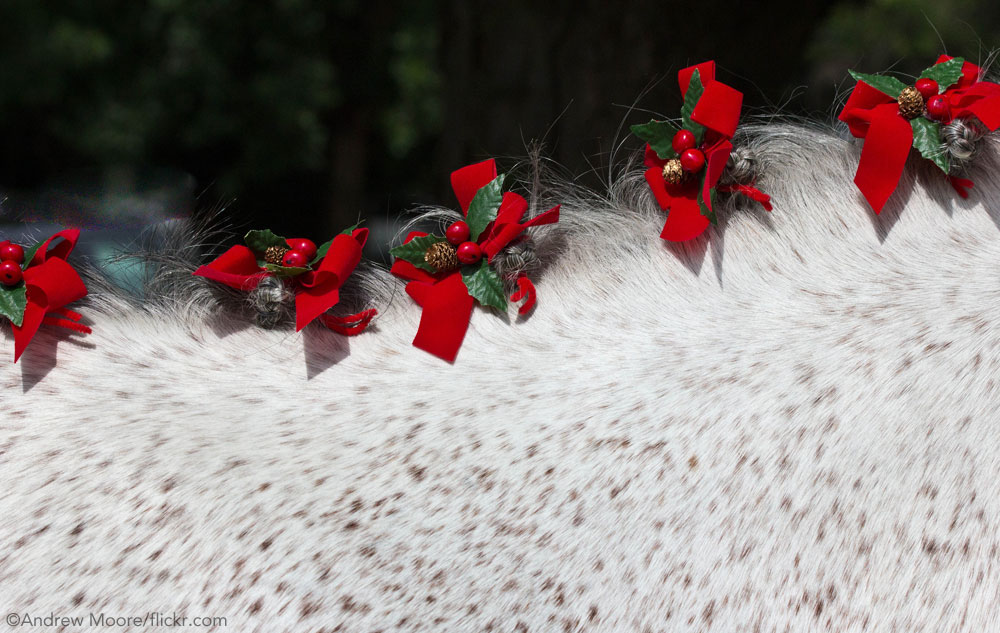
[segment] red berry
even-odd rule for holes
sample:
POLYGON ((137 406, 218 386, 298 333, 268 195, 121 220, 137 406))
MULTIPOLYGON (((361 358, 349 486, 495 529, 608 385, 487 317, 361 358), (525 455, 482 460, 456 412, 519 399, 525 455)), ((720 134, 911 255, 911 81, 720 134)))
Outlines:
POLYGON ((460 245, 470 239, 470 226, 464 221, 456 221, 447 228, 446 233, 446 238, 449 243, 456 246, 460 245))
POLYGON ((13 286, 19 284, 23 278, 23 273, 21 267, 17 262, 11 260, 7 260, 0 263, 0 283, 6 286, 13 286))
POLYGON ((0 246, 0 261, 12 261, 19 265, 24 262, 24 252, 22 247, 13 243, 8 242, 0 246))
POLYGON ((293 249, 286 252, 283 257, 282 261, 282 265, 286 267, 306 267, 309 260, 303 252, 298 250, 293 249))
POLYGON ((696 140, 694 134, 690 130, 684 129, 680 129, 674 136, 672 142, 672 147, 677 154, 681 154, 686 150, 695 148, 696 140))
POLYGON ((948 122, 951 118, 950 107, 946 98, 942 95, 934 95, 928 100, 926 104, 928 115, 935 120, 944 122, 948 122))
POLYGON ((462 264, 472 264, 478 262, 482 256, 482 251, 479 245, 474 242, 468 241, 458 246, 456 253, 457 257, 462 264))
POLYGON ((686 171, 692 173, 696 173, 702 170, 705 164, 705 157, 702 151, 697 149, 688 149, 683 152, 680 157, 682 168, 686 171))
POLYGON ((915 87, 925 100, 925 101, 938 94, 939 90, 939 85, 934 79, 924 78, 916 81, 915 87))
POLYGON ((285 241, 293 251, 298 251, 304 255, 307 261, 311 261, 317 254, 317 247, 314 242, 306 238, 292 238, 285 241))

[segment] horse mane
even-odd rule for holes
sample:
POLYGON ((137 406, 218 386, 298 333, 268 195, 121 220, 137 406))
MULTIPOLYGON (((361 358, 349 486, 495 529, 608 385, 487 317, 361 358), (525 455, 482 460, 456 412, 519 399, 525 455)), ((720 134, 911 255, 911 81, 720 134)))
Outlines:
MULTIPOLYGON (((668 244, 657 238, 665 216, 652 197, 635 156, 610 171, 605 190, 590 189, 565 176, 533 152, 515 171, 514 190, 527 194, 532 216, 559 203, 562 210, 558 224, 529 229, 542 266, 538 276, 540 302, 563 301, 566 297, 547 297, 547 286, 574 287, 576 277, 602 275, 602 271, 626 271, 651 252, 671 253, 676 264, 664 266, 663 275, 700 271, 708 254, 719 284, 724 282, 723 259, 757 257, 759 266, 788 267, 817 249, 826 250, 875 234, 883 242, 900 216, 924 212, 925 205, 911 205, 913 190, 919 186, 942 213, 935 213, 932 222, 942 224, 953 209, 981 205, 1000 226, 1000 163, 997 140, 990 135, 979 140, 979 150, 967 172, 977 184, 968 200, 959 199, 940 172, 925 160, 909 160, 898 189, 881 215, 874 215, 852 183, 861 145, 840 127, 807 121, 769 121, 742 125, 733 144, 750 150, 760 165, 757 187, 771 194, 776 208, 770 214, 735 194, 720 197, 719 222, 692 243, 668 244), (734 248, 726 243, 734 235, 749 243, 734 248)), ((124 288, 93 267, 82 267, 90 293, 80 306, 93 317, 143 313, 176 322, 194 324, 207 318, 254 319, 246 295, 192 274, 226 238, 226 229, 218 225, 219 212, 201 220, 174 220, 152 227, 143 240, 144 246, 117 258, 130 269, 131 283, 124 288)), ((393 277, 384 266, 364 260, 343 288, 341 303, 334 312, 378 308, 383 320, 401 310, 417 310, 402 290, 404 282, 393 277)), ((412 219, 397 236, 397 244, 412 225, 439 230, 461 216, 455 208, 444 206, 421 206, 412 212, 412 219)), ((287 313, 277 329, 288 330, 293 322, 287 313)))

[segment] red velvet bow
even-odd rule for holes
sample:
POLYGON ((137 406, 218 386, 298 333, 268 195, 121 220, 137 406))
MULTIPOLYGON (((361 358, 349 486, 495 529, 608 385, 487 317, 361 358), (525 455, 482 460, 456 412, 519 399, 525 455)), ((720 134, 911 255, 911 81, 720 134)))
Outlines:
MULTIPOLYGON (((431 274, 402 259, 396 258, 390 272, 408 281, 406 291, 422 308, 421 320, 412 345, 450 362, 455 360, 467 330, 475 300, 468 292, 460 270, 439 274, 431 274)), ((528 227, 554 223, 558 221, 560 206, 555 207, 525 222, 521 221, 528 208, 528 203, 521 195, 505 191, 495 220, 483 230, 478 242, 489 262, 528 227)), ((497 177, 495 161, 491 159, 455 170, 451 176, 453 190, 464 214, 468 213, 469 206, 478 191, 497 177)), ((518 290, 510 296, 510 301, 526 300, 519 310, 520 315, 527 313, 535 303, 535 288, 528 278, 523 275, 518 280, 518 290)), ((407 236, 404 243, 428 234, 414 230, 407 236)))
MULTIPOLYGON (((703 214, 698 201, 699 193, 709 212, 713 214, 711 191, 716 188, 733 147, 730 141, 737 127, 742 103, 742 93, 723 83, 715 80, 715 62, 709 61, 680 70, 678 78, 682 96, 686 96, 692 75, 697 69, 704 90, 691 115, 690 119, 706 128, 702 149, 705 156, 706 177, 701 192, 698 181, 686 181, 676 185, 667 183, 663 176, 663 168, 668 161, 660 158, 647 143, 643 163, 648 167, 645 176, 661 208, 669 213, 660 238, 672 241, 685 241, 697 237, 707 229, 711 219, 703 214)), ((749 185, 724 190, 740 193, 760 202, 770 211, 770 197, 749 185)))
POLYGON ((87 290, 79 275, 65 260, 75 246, 80 234, 78 229, 60 231, 51 237, 37 249, 23 274, 26 293, 26 305, 21 326, 12 325, 15 343, 15 363, 19 359, 42 323, 66 328, 83 333, 92 333, 90 328, 77 322, 82 316, 63 307, 87 295, 87 290), (59 317, 46 316, 52 312, 59 317), (63 240, 52 246, 52 241, 63 240))
MULTIPOLYGON (((478 242, 491 263, 496 254, 508 245, 529 227, 556 223, 559 217, 559 205, 522 223, 521 221, 529 206, 526 200, 518 194, 510 191, 504 193, 496 218, 483 232, 478 242)), ((479 189, 493 181, 497 176, 495 161, 490 159, 485 161, 458 169, 451 174, 452 187, 464 215, 468 215, 468 208, 479 189)))
MULTIPOLYGON (((991 82, 979 81, 982 70, 977 66, 967 61, 963 63, 962 78, 953 86, 943 93, 947 99, 950 107, 951 117, 946 123, 956 118, 976 117, 990 132, 996 131, 1000 126, 1000 85, 991 82)), ((950 60, 952 56, 942 55, 935 63, 940 63, 950 60)))
MULTIPOLYGON (((853 136, 865 139, 859 163, 854 181, 876 213, 880 213, 886 202, 897 186, 913 143, 913 130, 909 121, 900 114, 897 100, 862 81, 858 81, 838 118, 847 123, 853 136)), ((962 78, 942 93, 950 106, 951 118, 939 122, 945 125, 955 118, 974 116, 991 132, 1000 127, 1000 85, 978 81, 981 71, 979 67, 967 61, 962 65, 962 78)), ((934 65, 951 60, 951 56, 941 55, 934 65)), ((963 180, 965 186, 972 187, 971 181, 963 180)), ((964 191, 956 187, 961 195, 964 191)))
MULTIPOLYGON (((296 313, 296 332, 317 319, 330 329, 346 335, 357 334, 364 330, 377 312, 372 309, 344 317, 335 317, 324 313, 339 302, 339 290, 360 262, 362 250, 368 235, 368 228, 354 229, 351 235, 341 234, 334 238, 326 254, 315 269, 294 277, 296 313)), ((258 265, 254 252, 245 246, 238 245, 231 248, 212 262, 197 269, 193 274, 211 279, 242 291, 250 291, 257 287, 262 279, 273 274, 258 265)))

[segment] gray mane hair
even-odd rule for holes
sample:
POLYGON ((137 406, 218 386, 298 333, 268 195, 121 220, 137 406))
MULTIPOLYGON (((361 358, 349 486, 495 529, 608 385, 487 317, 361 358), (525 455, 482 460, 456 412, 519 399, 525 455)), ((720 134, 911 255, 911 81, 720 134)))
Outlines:
MULTIPOLYGON (((294 326, 294 294, 276 278, 266 278, 255 291, 244 293, 191 273, 224 250, 223 243, 232 240, 232 235, 219 221, 220 213, 216 212, 199 219, 180 219, 168 221, 152 227, 139 237, 140 247, 117 255, 113 262, 125 268, 126 284, 113 280, 93 265, 81 266, 81 273, 88 287, 88 295, 77 305, 101 314, 114 315, 132 312, 159 315, 189 324, 209 320, 247 320, 263 327, 288 329, 294 326)), ((382 268, 363 259, 354 273, 341 289, 341 300, 333 312, 337 314, 353 313, 375 306, 375 302, 385 302, 392 292, 390 278, 382 268)))
MULTIPOLYGON (((290 328, 294 322, 292 295, 282 283, 263 283, 256 293, 242 293, 192 274, 229 236, 211 214, 206 221, 174 220, 152 228, 143 238, 146 247, 118 256, 119 261, 134 268, 131 291, 111 282, 95 268, 83 267, 90 294, 80 305, 105 315, 132 311, 168 315, 183 322, 225 318, 251 321, 265 327, 290 328)), ((518 273, 525 272, 537 279, 574 242, 600 240, 593 264, 600 266, 622 254, 636 251, 636 243, 624 238, 666 219, 647 186, 642 165, 633 160, 622 166, 604 193, 590 190, 557 175, 534 150, 524 163, 515 165, 515 173, 528 175, 517 180, 513 190, 528 193, 529 218, 559 203, 563 208, 559 224, 530 228, 522 239, 501 252, 495 261, 510 293, 518 273)), ((820 188, 829 189, 816 165, 835 166, 845 189, 840 196, 851 199, 858 197, 850 185, 861 142, 850 138, 844 127, 801 122, 744 124, 738 131, 722 183, 755 183, 759 189, 773 196, 776 214, 788 213, 793 204, 807 204, 820 188)), ((343 289, 338 314, 376 308, 383 312, 396 301, 411 302, 401 290, 403 282, 390 275, 385 267, 364 259, 343 289)), ((978 168, 971 160, 985 143, 996 144, 978 125, 958 120, 944 128, 944 147, 960 164, 959 170, 988 173, 988 166, 978 168)), ((410 221, 399 231, 394 242, 399 244, 407 232, 416 227, 443 234, 444 228, 463 216, 452 207, 422 206, 412 211, 410 221)), ((765 212, 752 202, 736 194, 720 195, 720 228, 747 213, 767 225, 773 224, 765 212)), ((919 161, 911 161, 906 173, 916 172, 941 186, 944 177, 919 161)), ((691 245, 671 244, 664 247, 682 254, 691 245)))

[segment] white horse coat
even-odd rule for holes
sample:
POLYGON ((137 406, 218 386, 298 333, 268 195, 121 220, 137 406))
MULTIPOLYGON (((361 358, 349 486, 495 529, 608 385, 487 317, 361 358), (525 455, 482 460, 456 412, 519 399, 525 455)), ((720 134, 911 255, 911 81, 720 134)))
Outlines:
POLYGON ((9 332, 0 342, 0 608, 19 617, 168 614, 227 618, 200 630, 259 631, 989 631, 1000 627, 1000 143, 987 139, 969 174, 977 185, 963 201, 932 167, 913 155, 898 190, 881 216, 873 215, 851 182, 860 146, 826 131, 773 124, 750 139, 765 166, 759 187, 774 196, 773 214, 742 204, 721 211, 720 224, 692 243, 671 246, 657 237, 664 219, 638 172, 623 178, 604 195, 540 186, 532 193, 539 208, 562 201, 562 222, 535 235, 546 267, 537 278, 539 306, 526 318, 477 309, 454 366, 410 346, 420 311, 383 270, 358 271, 358 296, 383 312, 372 330, 349 340, 314 325, 301 332, 260 329, 223 306, 228 296, 184 270, 163 278, 141 305, 97 284, 79 309, 93 323, 90 337, 43 330, 16 366, 9 332))

